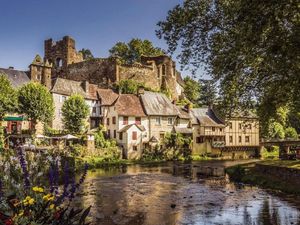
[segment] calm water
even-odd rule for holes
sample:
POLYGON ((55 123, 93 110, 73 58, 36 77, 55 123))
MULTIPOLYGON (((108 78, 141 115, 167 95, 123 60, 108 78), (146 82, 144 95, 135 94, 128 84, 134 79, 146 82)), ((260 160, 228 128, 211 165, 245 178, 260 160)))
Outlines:
POLYGON ((89 172, 85 183, 82 187, 81 195, 77 197, 75 204, 82 207, 93 206, 91 213, 94 224, 115 225, 179 225, 240 224, 246 225, 259 224, 300 224, 300 201, 293 196, 289 196, 271 193, 259 188, 237 185, 230 182, 225 178, 200 177, 196 175, 194 167, 187 165, 177 165, 170 164, 154 167, 137 165, 120 168, 101 169, 89 172))

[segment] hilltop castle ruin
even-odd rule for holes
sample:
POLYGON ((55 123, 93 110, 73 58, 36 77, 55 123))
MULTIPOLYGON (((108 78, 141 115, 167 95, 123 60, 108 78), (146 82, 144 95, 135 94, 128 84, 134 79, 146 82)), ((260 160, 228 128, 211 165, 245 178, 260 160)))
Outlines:
POLYGON ((68 36, 64 36, 62 40, 55 42, 51 39, 45 40, 44 47, 45 54, 43 59, 39 56, 37 56, 29 67, 31 80, 39 81, 50 89, 53 82, 57 77, 78 81, 86 81, 104 88, 109 88, 120 81, 126 79, 131 79, 144 84, 145 86, 155 90, 169 90, 173 99, 178 99, 182 93, 183 87, 183 82, 180 74, 176 69, 176 63, 168 56, 164 55, 152 57, 142 57, 141 62, 128 65, 122 64, 118 57, 103 58, 99 58, 84 60, 82 54, 76 51, 75 40, 68 36))

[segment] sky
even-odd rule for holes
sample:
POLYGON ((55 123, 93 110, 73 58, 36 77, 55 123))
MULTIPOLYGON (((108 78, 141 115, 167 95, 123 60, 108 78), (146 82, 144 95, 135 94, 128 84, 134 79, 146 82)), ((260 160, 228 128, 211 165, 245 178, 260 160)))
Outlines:
MULTIPOLYGON (((182 4, 183 0, 0 0, 0 67, 5 68, 12 66, 16 69, 23 70, 27 70, 28 66, 37 54, 44 56, 44 40, 51 38, 55 41, 62 39, 63 36, 68 35, 75 39, 77 51, 83 48, 89 48, 95 57, 108 57, 108 51, 116 42, 120 41, 127 42, 133 38, 147 39, 153 42, 155 46, 167 49, 166 43, 156 37, 155 32, 157 22, 166 18, 168 10, 172 9, 176 4, 182 4)), ((184 76, 190 73, 188 71, 183 71, 184 76)), ((198 76, 204 73, 200 70, 198 76)), ((179 70, 180 66, 177 62, 177 67, 179 70)))

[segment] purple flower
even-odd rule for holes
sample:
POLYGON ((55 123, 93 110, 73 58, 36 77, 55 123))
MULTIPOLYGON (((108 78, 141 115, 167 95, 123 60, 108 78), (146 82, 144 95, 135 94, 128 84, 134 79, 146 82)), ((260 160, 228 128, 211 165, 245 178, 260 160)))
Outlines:
POLYGON ((17 149, 17 151, 19 159, 23 174, 24 181, 24 185, 25 189, 29 189, 30 185, 29 174, 27 168, 27 164, 25 158, 24 152, 22 147, 20 145, 17 149))
POLYGON ((2 180, 0 177, 0 199, 2 199, 3 195, 3 187, 2 180))
POLYGON ((57 195, 58 190, 58 186, 59 174, 58 162, 56 160, 51 166, 49 171, 49 175, 50 191, 52 194, 54 191, 57 195))

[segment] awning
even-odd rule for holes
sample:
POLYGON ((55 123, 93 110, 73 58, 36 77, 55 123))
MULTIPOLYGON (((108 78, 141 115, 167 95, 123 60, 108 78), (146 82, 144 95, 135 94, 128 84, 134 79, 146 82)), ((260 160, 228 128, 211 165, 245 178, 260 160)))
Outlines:
POLYGON ((4 121, 22 121, 26 120, 24 116, 6 116, 8 117, 4 117, 4 121))

